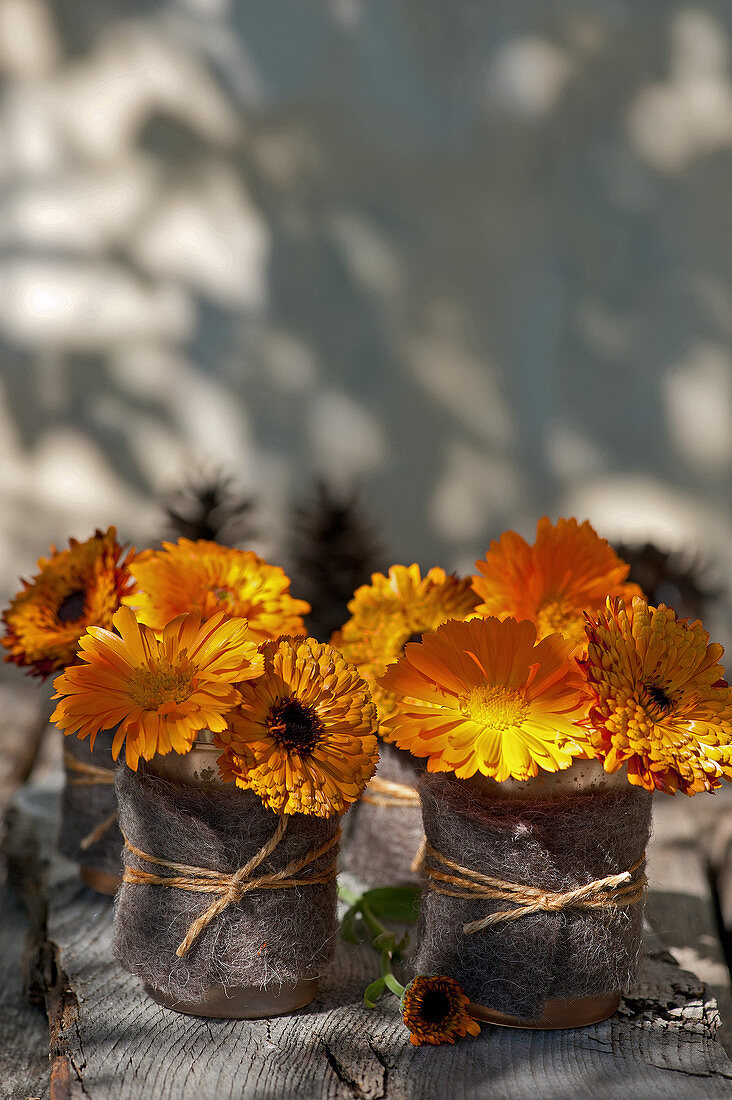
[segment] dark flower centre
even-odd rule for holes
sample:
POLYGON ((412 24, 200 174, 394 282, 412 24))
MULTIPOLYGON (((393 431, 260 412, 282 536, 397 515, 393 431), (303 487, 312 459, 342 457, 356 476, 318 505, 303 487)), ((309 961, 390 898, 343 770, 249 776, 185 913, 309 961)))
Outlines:
POLYGON ((662 688, 654 684, 644 684, 645 691, 651 701, 656 707, 665 712, 671 709, 673 702, 662 688))
POLYGON ((446 993, 438 989, 426 990, 422 998, 420 1011, 420 1015, 426 1023, 437 1024, 443 1022, 447 1017, 451 1009, 451 1002, 446 993))
POLYGON ((320 740, 322 732, 322 724, 313 707, 303 704, 296 699, 290 699, 274 704, 270 710, 266 722, 269 733, 274 737, 280 746, 289 751, 304 754, 311 753, 316 747, 320 740))
POLYGON ((77 589, 69 593, 62 601, 57 611, 57 620, 63 624, 77 621, 83 614, 86 600, 85 593, 82 589, 77 589))

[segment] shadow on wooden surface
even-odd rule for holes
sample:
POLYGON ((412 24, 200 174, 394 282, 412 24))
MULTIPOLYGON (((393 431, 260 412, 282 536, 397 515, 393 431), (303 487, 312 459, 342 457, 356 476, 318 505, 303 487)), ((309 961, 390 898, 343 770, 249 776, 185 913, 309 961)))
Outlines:
MULTIPOLYGON (((16 888, 30 907, 37 988, 43 987, 50 1024, 53 1079, 49 1090, 29 1094, 60 1100, 159 1100, 296 1097, 300 1100, 411 1100, 478 1097, 490 1092, 492 1100, 578 1098, 598 1093, 611 1100, 679 1095, 688 1098, 726 1096, 732 1094, 732 1066, 714 1035, 719 1022, 717 1004, 699 978, 681 969, 654 936, 649 936, 641 976, 612 1021, 575 1031, 535 1033, 484 1027, 480 1038, 440 1048, 412 1048, 393 999, 371 1012, 362 1006, 362 991, 374 973, 375 958, 369 950, 338 942, 334 963, 323 977, 318 1001, 294 1016, 258 1021, 205 1020, 177 1015, 147 999, 139 982, 112 963, 113 903, 82 886, 75 868, 52 851, 58 803, 57 786, 25 786, 14 799, 7 847, 16 888)), ((661 898, 663 912, 677 907, 679 899, 661 898)))

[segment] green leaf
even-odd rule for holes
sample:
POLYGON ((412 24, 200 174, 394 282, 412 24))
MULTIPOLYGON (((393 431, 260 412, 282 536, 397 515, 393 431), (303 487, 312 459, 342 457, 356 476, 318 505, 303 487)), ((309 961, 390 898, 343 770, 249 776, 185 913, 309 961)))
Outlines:
POLYGON ((421 889, 417 887, 406 886, 404 887, 385 887, 373 889, 365 892, 357 903, 359 908, 366 905, 378 919, 394 921, 400 923, 413 923, 418 919, 421 894, 421 889))
POLYGON ((367 987, 364 993, 364 1003, 367 1008, 376 1008, 376 1001, 384 991, 386 983, 384 977, 379 977, 367 987))
POLYGON ((342 938, 347 942, 356 944, 360 941, 355 929, 355 922, 359 912, 358 903, 349 908, 342 917, 340 924, 340 933, 342 938))

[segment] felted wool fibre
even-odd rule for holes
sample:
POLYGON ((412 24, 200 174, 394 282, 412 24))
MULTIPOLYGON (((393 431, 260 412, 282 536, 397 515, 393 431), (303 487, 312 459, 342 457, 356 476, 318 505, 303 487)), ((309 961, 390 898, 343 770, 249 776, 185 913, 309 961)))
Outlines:
MULTIPOLYGON (((350 810, 345 819, 346 833, 342 853, 342 867, 353 875, 362 883, 369 887, 412 884, 422 881, 422 877, 411 869, 411 864, 418 852, 423 838, 422 816, 419 805, 396 806, 373 803, 362 799, 350 810)), ((424 769, 424 763, 407 752, 383 741, 379 747, 380 756, 377 776, 416 789, 419 777, 424 769)))
MULTIPOLYGON (((66 779, 62 796, 61 824, 58 841, 58 849, 69 859, 92 869, 114 875, 122 875, 122 853, 123 839, 117 823, 113 822, 94 843, 85 849, 81 845, 82 840, 88 836, 117 809, 117 797, 114 784, 79 784, 74 781, 85 777, 66 767, 66 779)), ((72 736, 63 736, 63 749, 83 764, 106 769, 113 775, 115 766, 111 751, 114 731, 102 731, 97 735, 93 753, 89 749, 89 742, 72 736)))
MULTIPOLYGON (((538 912, 467 935, 461 930, 464 924, 513 907, 509 900, 467 900, 440 895, 429 888, 423 901, 416 964, 417 973, 444 973, 458 981, 472 1001, 530 1021, 540 1019, 546 1000, 595 996, 625 990, 635 977, 641 945, 643 902, 621 909, 568 908, 558 912, 538 912)), ((650 833, 651 793, 628 784, 627 790, 585 793, 542 799, 491 799, 450 775, 425 774, 420 781, 424 826, 429 843, 443 855, 464 866, 500 880, 563 892, 629 869, 642 857, 650 833)))
MULTIPOLYGON (((310 886, 252 891, 223 910, 204 929, 183 958, 175 954, 193 922, 218 896, 170 887, 124 883, 117 897, 114 954, 121 966, 174 999, 197 1001, 213 984, 229 988, 241 986, 272 990, 320 975, 332 954, 336 929, 336 888, 335 880, 310 886)), ((137 774, 121 764, 116 771, 122 832, 142 852, 173 862, 230 873, 245 865, 273 835, 280 819, 251 791, 198 788, 152 775, 141 760, 137 774)), ((276 871, 322 845, 338 829, 338 818, 324 819, 297 814, 291 816, 281 842, 253 873, 253 877, 276 871)), ((320 871, 337 857, 335 847, 298 873, 298 878, 320 871)), ((125 848, 124 865, 163 875, 172 873, 140 860, 125 848)))

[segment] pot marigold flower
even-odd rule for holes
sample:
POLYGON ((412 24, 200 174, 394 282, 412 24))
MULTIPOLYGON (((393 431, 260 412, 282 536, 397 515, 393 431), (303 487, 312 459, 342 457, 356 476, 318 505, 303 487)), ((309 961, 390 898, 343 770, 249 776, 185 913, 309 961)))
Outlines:
MULTIPOLYGON (((472 613, 478 601, 469 577, 462 579, 437 567, 430 569, 423 578, 417 563, 407 567, 398 564, 390 567, 388 575, 373 573, 370 585, 359 586, 348 606, 351 617, 331 641, 358 670, 367 682, 381 721, 395 715, 396 707, 393 695, 378 684, 378 679, 401 655, 407 642, 420 640, 424 633, 433 631, 449 619, 463 619, 472 613)), ((388 732, 382 728, 381 733, 388 736, 388 732)))
POLYGON ((593 755, 586 732, 578 726, 586 716, 589 699, 583 678, 572 655, 572 643, 555 634, 536 642, 536 628, 532 622, 491 617, 463 622, 449 621, 420 643, 408 644, 402 657, 381 678, 380 684, 397 695, 398 714, 387 722, 393 742, 418 757, 427 757, 427 769, 433 772, 452 771, 460 778, 468 778, 479 772, 500 782, 512 777, 521 781, 537 775, 539 768, 552 772, 569 767, 574 756, 593 755))
POLYGON ((375 733, 376 711, 366 685, 354 667, 346 662, 338 651, 311 638, 282 639, 262 646, 265 662, 264 673, 255 683, 240 685, 242 702, 229 717, 229 729, 216 734, 214 742, 224 750, 218 764, 221 774, 243 788, 253 789, 265 805, 280 814, 304 813, 324 817, 343 813, 356 801, 375 772, 378 755, 375 733))
POLYGON ((674 610, 661 604, 656 609, 637 597, 627 609, 619 599, 608 599, 606 609, 587 621, 588 658, 581 662, 594 698, 588 721, 591 740, 607 771, 614 772, 627 761, 629 782, 647 789, 690 794, 718 788, 722 778, 732 778, 732 691, 724 679, 724 668, 718 663, 724 647, 712 642, 699 621, 679 620, 674 610))
POLYGON ((167 625, 159 639, 151 628, 138 623, 131 609, 122 606, 112 619, 119 634, 91 626, 80 642, 82 664, 69 668, 54 681, 58 703, 51 719, 67 734, 76 734, 81 740, 89 736, 92 750, 97 732, 118 726, 111 749, 115 760, 125 742, 127 765, 136 771, 140 755, 147 760, 173 751, 183 754, 190 750, 197 732, 203 729, 215 731, 225 728, 227 714, 241 698, 235 684, 261 673, 263 661, 243 619, 226 619, 222 612, 202 624, 197 613, 182 616, 167 625))
POLYGON ((476 609, 480 615, 528 619, 535 622, 539 639, 557 632, 568 638, 581 650, 586 647, 583 612, 591 613, 603 607, 607 596, 619 596, 628 601, 634 596, 643 596, 640 587, 626 581, 630 567, 619 558, 607 541, 599 537, 587 520, 580 525, 575 518, 561 519, 554 526, 546 516, 538 521, 536 542, 531 546, 514 531, 505 532, 498 541, 493 541, 484 561, 475 562, 480 575, 473 578, 473 586, 481 601, 476 609))
POLYGON ((133 572, 140 591, 124 601, 135 610, 139 621, 159 631, 176 616, 194 610, 205 620, 221 610, 231 617, 247 618, 252 639, 260 643, 283 634, 301 634, 305 631, 302 616, 310 611, 310 605, 305 601, 293 599, 289 594, 290 580, 281 568, 269 564, 253 552, 234 549, 204 540, 192 541, 182 538, 176 543, 163 542, 163 550, 143 553, 135 560, 133 572))
POLYGON ((14 598, 2 616, 6 631, 1 643, 9 651, 4 660, 27 668, 29 673, 43 678, 75 661, 80 637, 90 625, 111 626, 113 616, 134 583, 129 571, 134 549, 124 555, 125 548, 116 541, 116 529, 112 526, 105 532, 97 529, 94 536, 82 543, 71 537, 68 550, 59 551, 52 545, 50 558, 38 560, 39 573, 30 581, 22 580, 23 588, 14 598))
POLYGON ((403 1021, 410 1032, 410 1041, 413 1045, 454 1043, 455 1039, 469 1034, 473 1036, 480 1034, 480 1026, 469 1014, 470 1001, 457 981, 447 976, 435 975, 418 975, 407 986, 401 999, 401 1009, 403 1021))

